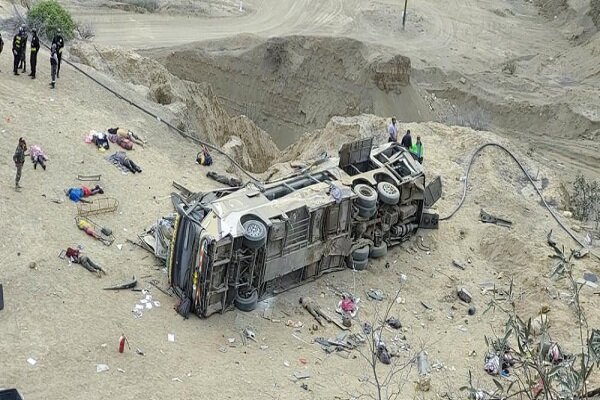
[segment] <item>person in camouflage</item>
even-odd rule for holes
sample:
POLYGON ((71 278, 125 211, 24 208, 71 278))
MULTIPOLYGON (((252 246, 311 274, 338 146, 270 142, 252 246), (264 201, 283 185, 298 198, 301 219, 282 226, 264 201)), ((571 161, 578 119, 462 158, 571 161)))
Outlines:
POLYGON ((20 189, 20 182, 22 170, 25 160, 26 153, 27 147, 25 139, 21 137, 19 141, 18 145, 13 156, 13 160, 15 164, 17 171, 16 170, 15 187, 20 189))

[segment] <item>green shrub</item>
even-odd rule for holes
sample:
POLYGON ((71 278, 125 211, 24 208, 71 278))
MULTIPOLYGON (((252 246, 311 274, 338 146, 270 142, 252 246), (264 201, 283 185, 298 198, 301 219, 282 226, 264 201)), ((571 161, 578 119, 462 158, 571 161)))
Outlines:
POLYGON ((73 38, 75 33, 76 25, 68 11, 64 8, 55 0, 41 0, 33 5, 27 15, 27 21, 30 28, 36 28, 40 36, 45 35, 47 39, 51 40, 60 28, 63 39, 68 40, 73 38))

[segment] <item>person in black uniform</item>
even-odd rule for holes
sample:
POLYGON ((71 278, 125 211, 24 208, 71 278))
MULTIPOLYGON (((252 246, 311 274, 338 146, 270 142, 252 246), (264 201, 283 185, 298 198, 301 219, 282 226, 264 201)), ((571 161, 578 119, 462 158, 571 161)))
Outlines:
POLYGON ((21 51, 19 68, 22 68, 22 72, 25 73, 26 71, 26 52, 28 37, 25 27, 23 27, 22 40, 21 51))
POLYGON ((12 50, 14 58, 13 69, 14 75, 19 75, 18 70, 19 64, 21 57, 21 53, 22 43, 23 37, 22 37, 24 29, 21 26, 13 38, 12 50))
POLYGON ((31 71, 29 75, 33 79, 37 78, 36 77, 37 56, 40 46, 39 40, 36 29, 32 29, 32 35, 30 47, 30 65, 31 71))
POLYGON ((56 46, 58 61, 56 74, 56 78, 59 78, 60 69, 62 60, 62 53, 64 46, 64 40, 61 34, 61 30, 62 29, 58 28, 57 32, 53 39, 52 44, 56 46))

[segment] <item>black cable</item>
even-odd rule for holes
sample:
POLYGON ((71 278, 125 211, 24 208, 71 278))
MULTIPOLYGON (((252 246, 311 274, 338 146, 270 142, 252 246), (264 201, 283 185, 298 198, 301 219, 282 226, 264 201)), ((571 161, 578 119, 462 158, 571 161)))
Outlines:
MULTIPOLYGON (((525 175, 537 193, 546 209, 547 209, 558 224, 574 241, 584 248, 588 247, 570 231, 563 223, 549 205, 548 205, 541 192, 535 184, 535 183, 522 164, 512 152, 502 145, 497 143, 489 142, 483 144, 477 148, 475 150, 471 155, 467 164, 465 178, 463 182, 463 192, 460 200, 457 206, 446 216, 440 218, 440 220, 447 220, 456 214, 465 202, 467 191, 469 175, 476 156, 486 147, 496 147, 501 149, 513 159, 525 175)), ((597 257, 598 256, 590 251, 590 253, 597 257)))

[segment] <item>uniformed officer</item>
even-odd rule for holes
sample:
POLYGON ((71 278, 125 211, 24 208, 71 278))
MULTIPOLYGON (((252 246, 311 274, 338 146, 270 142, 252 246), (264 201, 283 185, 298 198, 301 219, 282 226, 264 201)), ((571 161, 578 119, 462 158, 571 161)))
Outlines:
POLYGON ((18 31, 13 38, 12 50, 14 58, 13 69, 14 75, 19 75, 18 70, 19 64, 21 57, 22 46, 23 40, 23 36, 24 30, 21 26, 18 31))
POLYGON ((40 48, 39 38, 38 38, 36 29, 32 29, 32 35, 30 47, 30 65, 31 71, 29 75, 33 79, 37 78, 36 77, 37 55, 40 48))
POLYGON ((61 30, 62 29, 58 28, 57 32, 53 39, 52 44, 56 44, 58 62, 57 67, 56 78, 59 78, 60 69, 62 60, 62 53, 64 46, 64 40, 61 34, 61 30))

